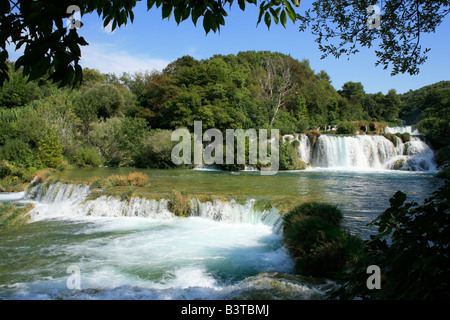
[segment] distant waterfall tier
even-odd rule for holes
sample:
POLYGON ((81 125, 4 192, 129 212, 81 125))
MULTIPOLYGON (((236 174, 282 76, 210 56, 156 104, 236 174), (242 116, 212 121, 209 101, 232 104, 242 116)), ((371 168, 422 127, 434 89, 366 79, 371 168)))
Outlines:
POLYGON ((385 129, 385 133, 389 133, 393 134, 398 133, 402 134, 404 133, 408 133, 411 135, 421 135, 417 128, 416 128, 413 126, 405 126, 391 127, 387 126, 385 129))
POLYGON ((299 141, 298 154, 300 159, 316 168, 368 169, 389 169, 413 171, 435 171, 436 167, 434 151, 419 137, 411 137, 410 141, 404 143, 401 139, 396 136, 392 136, 393 142, 385 137, 378 135, 358 135, 352 136, 330 135, 320 135, 313 146, 307 135, 302 134, 295 138, 299 141))
MULTIPOLYGON (((40 184, 31 188, 26 194, 26 198, 36 202, 35 209, 31 212, 33 220, 52 218, 109 217, 137 217, 162 220, 175 218, 175 214, 170 211, 169 199, 148 199, 143 197, 119 198, 107 195, 102 195, 93 199, 89 186, 83 185, 65 184, 58 182, 53 184, 40 184)), ((234 200, 224 201, 216 200, 203 202, 194 197, 189 201, 189 217, 200 217, 230 223, 249 223, 253 224, 262 223, 272 227, 276 230, 280 229, 282 222, 282 217, 278 210, 274 208, 267 210, 259 210, 255 208, 255 200, 250 199, 243 203, 239 203, 234 200)))

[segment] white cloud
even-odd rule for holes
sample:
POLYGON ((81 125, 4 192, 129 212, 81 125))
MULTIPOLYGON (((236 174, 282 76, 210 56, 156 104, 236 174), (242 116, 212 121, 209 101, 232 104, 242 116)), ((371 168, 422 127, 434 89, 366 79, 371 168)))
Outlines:
POLYGON ((115 30, 113 32, 112 27, 112 22, 111 22, 109 23, 105 26, 106 27, 101 26, 101 30, 108 34, 112 34, 110 35, 114 34, 115 30))
POLYGON ((166 67, 171 61, 139 55, 134 55, 124 50, 117 49, 115 46, 108 44, 103 45, 91 44, 81 48, 82 52, 82 55, 80 63, 84 68, 89 68, 96 69, 103 73, 113 73, 120 75, 124 72, 130 73, 156 70, 160 71, 166 67))

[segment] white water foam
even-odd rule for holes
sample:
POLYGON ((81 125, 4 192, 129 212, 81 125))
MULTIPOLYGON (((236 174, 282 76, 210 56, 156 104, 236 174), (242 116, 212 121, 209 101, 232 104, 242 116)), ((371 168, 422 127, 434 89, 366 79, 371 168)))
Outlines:
POLYGON ((385 129, 385 133, 389 133, 393 134, 398 133, 402 134, 404 133, 408 133, 411 135, 421 135, 421 134, 418 130, 418 129, 412 126, 405 126, 391 127, 387 126, 385 129))
MULTIPOLYGON (((102 196, 89 200, 90 192, 89 186, 82 185, 64 184, 59 182, 48 186, 44 184, 35 186, 28 191, 26 198, 35 202, 35 208, 30 211, 31 221, 60 218, 65 219, 84 219, 92 220, 105 217, 109 218, 122 217, 135 217, 160 220, 169 220, 176 217, 169 209, 169 203, 167 199, 156 200, 139 197, 132 197, 128 199, 121 199, 111 196, 102 196)), ((234 200, 224 201, 219 200, 202 202, 194 197, 190 203, 190 217, 200 217, 227 223, 243 223, 256 224, 261 223, 271 227, 274 231, 279 232, 282 224, 282 217, 277 209, 273 208, 269 210, 258 210, 254 208, 255 201, 251 199, 243 203, 238 203, 234 200)))
POLYGON ((0 192, 0 201, 16 201, 21 200, 25 197, 26 193, 27 192, 14 192, 10 193, 6 192, 0 192))
MULTIPOLYGON (((51 265, 51 270, 45 267, 45 274, 59 274, 67 268, 67 257, 81 269, 81 290, 70 291, 66 286, 67 275, 37 278, 30 282, 16 282, 0 289, 0 297, 8 299, 228 299, 253 290, 252 283, 245 282, 246 278, 264 271, 293 272, 294 264, 287 251, 282 244, 281 235, 273 230, 280 220, 280 215, 275 210, 260 212, 254 208, 254 200, 243 203, 214 201, 203 202, 193 199, 191 216, 187 218, 176 217, 167 208, 167 202, 133 198, 128 201, 105 196, 89 200, 90 191, 88 186, 56 183, 49 186, 39 185, 28 191, 27 198, 35 203, 32 220, 50 221, 63 219, 70 225, 70 220, 86 220, 90 223, 76 223, 66 231, 57 231, 61 239, 74 237, 79 240, 72 241, 45 249, 51 256, 64 257, 64 262, 55 260, 51 265)), ((299 286, 306 298, 317 293, 317 288, 299 286)), ((301 293, 292 291, 295 296, 301 293)), ((42 272, 36 269, 35 274, 42 272)))

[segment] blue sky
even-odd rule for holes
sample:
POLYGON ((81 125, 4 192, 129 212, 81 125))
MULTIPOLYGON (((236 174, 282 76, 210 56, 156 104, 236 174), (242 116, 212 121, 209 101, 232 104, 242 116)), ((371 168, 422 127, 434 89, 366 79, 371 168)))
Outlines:
MULTIPOLYGON (((321 60, 321 55, 314 37, 307 31, 300 33, 297 26, 289 20, 286 28, 273 24, 269 31, 263 23, 256 27, 258 8, 253 5, 247 5, 245 13, 235 4, 227 11, 229 15, 219 34, 211 32, 206 36, 200 18, 196 28, 190 18, 179 25, 172 19, 162 21, 160 9, 154 8, 147 12, 146 1, 141 1, 134 10, 135 16, 134 23, 117 29, 112 33, 104 29, 101 19, 95 14, 82 16, 84 26, 78 31, 90 45, 82 48, 82 66, 94 68, 106 73, 110 71, 119 75, 126 71, 130 73, 155 69, 161 70, 169 63, 184 55, 190 55, 197 59, 206 59, 215 54, 236 54, 241 51, 254 50, 265 50, 281 52, 299 60, 308 59, 312 68, 316 73, 324 69, 331 77, 332 85, 339 90, 346 81, 361 82, 367 93, 386 92, 392 88, 401 93, 443 80, 450 80, 448 56, 450 45, 448 38, 450 30, 449 16, 436 32, 422 37, 423 48, 430 47, 429 57, 418 76, 402 75, 390 76, 390 72, 381 67, 375 67, 375 48, 363 49, 358 54, 338 59, 331 57, 321 60)), ((301 6, 300 11, 306 9, 301 6)))

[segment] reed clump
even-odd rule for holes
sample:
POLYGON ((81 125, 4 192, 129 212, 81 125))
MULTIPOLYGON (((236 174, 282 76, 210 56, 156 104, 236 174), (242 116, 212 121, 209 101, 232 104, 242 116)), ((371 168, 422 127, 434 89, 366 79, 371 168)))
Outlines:
POLYGON ((89 180, 89 185, 93 188, 103 188, 123 186, 146 187, 150 185, 149 178, 146 174, 139 172, 133 172, 126 175, 112 175, 108 177, 104 178, 100 177, 94 177, 89 180))
POLYGON ((190 197, 186 194, 184 192, 180 192, 176 190, 173 190, 173 193, 169 200, 168 207, 168 208, 171 212, 177 216, 184 217, 188 217, 190 213, 191 207, 190 197))

